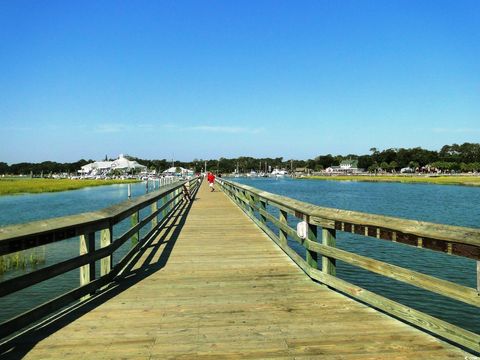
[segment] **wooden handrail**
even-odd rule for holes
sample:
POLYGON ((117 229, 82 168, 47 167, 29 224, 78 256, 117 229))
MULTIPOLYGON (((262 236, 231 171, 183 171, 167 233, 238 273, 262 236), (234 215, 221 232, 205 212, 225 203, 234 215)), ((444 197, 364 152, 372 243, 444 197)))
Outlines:
POLYGON ((80 267, 80 286, 38 306, 0 324, 0 338, 3 338, 80 298, 84 299, 113 280, 124 268, 152 234, 164 226, 169 215, 186 201, 185 189, 187 189, 189 199, 194 199, 202 179, 194 178, 190 180, 181 181, 164 186, 159 190, 98 211, 4 227, 0 227, 0 255, 7 255, 11 253, 69 239, 73 237, 80 237, 80 248, 79 255, 70 259, 38 269, 26 274, 0 282, 0 298, 80 267), (153 224, 148 234, 141 239, 116 265, 112 266, 111 255, 128 240, 138 235, 140 230, 149 224, 153 224), (128 230, 114 240, 112 234, 113 226, 130 216, 135 219, 128 230), (95 261, 101 261, 101 277, 95 279, 95 261), (142 219, 138 218, 139 211, 150 206, 150 213, 142 219), (100 249, 95 249, 95 232, 100 232, 101 244, 100 249), (162 216, 162 221, 158 222, 158 216, 162 216), (161 200, 161 205, 156 204, 161 200))
MULTIPOLYGON (((272 205, 290 214, 308 221, 313 224, 327 228, 351 232, 358 234, 399 242, 438 251, 443 251, 448 253, 480 260, 480 229, 440 224, 428 222, 353 211, 322 207, 261 190, 242 184, 234 183, 236 188, 246 191, 258 197, 267 204, 272 205), (417 238, 422 238, 420 246, 417 238), (352 232, 352 224, 354 227, 352 232)), ((222 179, 219 183, 233 185, 230 181, 222 179)))
POLYGON ((421 312, 349 283, 336 277, 335 262, 339 260, 389 278, 475 306, 480 307, 480 229, 439 224, 344 210, 326 208, 274 194, 245 185, 223 179, 217 179, 222 189, 268 236, 278 244, 307 275, 316 280, 428 331, 480 353, 480 335, 421 312), (477 263, 477 289, 461 285, 415 271, 336 248, 336 231, 340 231, 392 241, 474 259, 477 263), (288 214, 293 216, 308 223, 308 237, 304 240, 298 236, 296 230, 290 227, 287 220, 288 214), (300 244, 305 248, 305 260, 288 245, 287 236, 300 244), (278 218, 268 210, 268 205, 278 210, 278 218), (322 265, 321 270, 317 269, 317 254, 321 256, 322 265), (268 222, 278 229, 278 235, 268 226, 268 222), (322 228, 321 233, 317 233, 317 225, 322 228))

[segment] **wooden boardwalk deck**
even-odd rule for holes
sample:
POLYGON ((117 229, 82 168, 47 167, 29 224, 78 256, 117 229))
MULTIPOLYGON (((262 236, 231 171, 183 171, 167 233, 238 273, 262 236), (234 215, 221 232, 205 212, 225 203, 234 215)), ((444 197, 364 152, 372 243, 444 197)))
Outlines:
POLYGON ((106 358, 149 359, 264 358, 381 359, 419 359, 468 358, 468 354, 435 338, 312 281, 221 192, 209 192, 204 183, 191 207, 181 209, 163 233, 159 234, 119 285, 58 321, 60 325, 50 325, 37 331, 41 338, 29 337, 19 347, 27 359, 56 359, 75 358, 91 359, 106 358))

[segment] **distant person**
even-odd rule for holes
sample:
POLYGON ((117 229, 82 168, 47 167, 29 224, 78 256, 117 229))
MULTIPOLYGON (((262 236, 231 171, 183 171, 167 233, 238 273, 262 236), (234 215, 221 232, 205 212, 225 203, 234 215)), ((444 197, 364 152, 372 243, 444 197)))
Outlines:
POLYGON ((209 172, 208 171, 207 180, 209 184, 210 189, 211 187, 211 192, 215 191, 214 186, 215 179, 215 175, 213 173, 209 172))

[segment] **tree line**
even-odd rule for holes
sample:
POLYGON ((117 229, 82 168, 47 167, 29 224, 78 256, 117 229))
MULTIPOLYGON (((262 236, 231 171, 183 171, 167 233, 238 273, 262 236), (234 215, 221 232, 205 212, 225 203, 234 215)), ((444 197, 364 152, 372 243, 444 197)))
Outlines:
MULTIPOLYGON (((283 159, 283 157, 269 158, 240 157, 236 158, 204 159, 194 159, 188 162, 162 160, 151 160, 132 157, 127 157, 146 166, 150 170, 164 171, 172 166, 189 168, 197 172, 203 171, 206 163, 207 170, 222 173, 231 173, 237 170, 242 173, 253 171, 270 171, 275 168, 293 170, 300 168, 307 168, 317 172, 332 166, 338 166, 343 160, 358 160, 358 167, 372 172, 381 169, 385 171, 398 171, 402 168, 408 167, 419 170, 423 168, 435 168, 445 172, 458 171, 465 172, 480 171, 480 143, 466 143, 462 144, 445 145, 438 151, 427 150, 420 147, 410 148, 391 148, 380 151, 376 148, 371 148, 369 154, 361 155, 352 154, 344 155, 320 155, 308 160, 283 159)), ((0 174, 25 175, 31 174, 38 175, 42 174, 65 173, 75 174, 82 166, 93 161, 82 159, 72 163, 60 163, 49 161, 38 163, 20 163, 8 165, 4 162, 0 162, 0 174)))

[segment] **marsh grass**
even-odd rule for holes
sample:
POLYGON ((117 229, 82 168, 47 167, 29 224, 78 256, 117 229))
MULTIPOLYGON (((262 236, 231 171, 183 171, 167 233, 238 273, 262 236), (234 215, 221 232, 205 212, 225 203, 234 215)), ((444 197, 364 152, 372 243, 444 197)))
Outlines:
POLYGON ((93 180, 65 179, 21 178, 0 178, 0 195, 9 195, 27 193, 60 192, 61 191, 74 190, 87 187, 100 186, 116 184, 121 184, 137 182, 139 180, 93 180))
POLYGON ((412 183, 439 184, 437 185, 452 185, 475 186, 480 186, 480 176, 455 175, 437 176, 423 176, 401 175, 376 175, 378 176, 370 175, 341 175, 337 176, 313 176, 304 178, 302 179, 322 180, 345 181, 374 182, 389 182, 412 183))
POLYGON ((16 270, 20 270, 35 269, 36 267, 45 263, 46 256, 45 251, 45 246, 41 246, 41 247, 28 250, 21 251, 14 253, 6 255, 0 256, 0 276, 10 271, 16 270))

